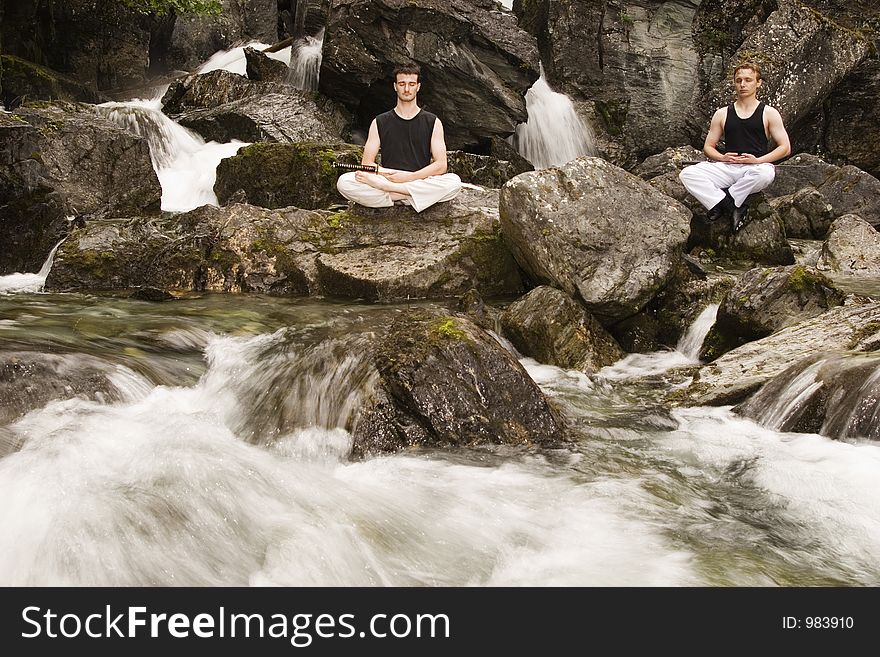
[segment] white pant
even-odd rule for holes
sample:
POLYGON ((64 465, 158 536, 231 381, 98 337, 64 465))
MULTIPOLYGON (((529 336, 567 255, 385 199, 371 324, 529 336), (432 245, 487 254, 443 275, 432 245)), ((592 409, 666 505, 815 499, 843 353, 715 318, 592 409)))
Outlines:
POLYGON ((702 162, 686 167, 680 172, 679 177, 686 189, 709 210, 723 200, 725 194, 722 190, 727 189, 736 206, 740 207, 749 195, 767 188, 775 179, 775 166, 769 163, 753 164, 738 164, 712 161, 714 162, 702 162))
MULTIPOLYGON (((438 202, 442 202, 450 200, 457 195, 461 188, 461 181, 458 175, 452 173, 448 173, 403 184, 411 198, 410 204, 418 213, 438 202)), ((364 206, 374 208, 389 207, 394 205, 389 193, 359 182, 355 178, 355 172, 348 172, 339 177, 337 184, 337 188, 342 195, 349 200, 364 206)))

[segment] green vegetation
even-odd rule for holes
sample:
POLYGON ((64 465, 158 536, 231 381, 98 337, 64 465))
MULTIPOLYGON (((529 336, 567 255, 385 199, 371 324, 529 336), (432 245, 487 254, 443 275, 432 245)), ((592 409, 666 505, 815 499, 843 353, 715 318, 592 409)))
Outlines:
POLYGON ((435 324, 434 329, 440 336, 457 340, 462 340, 466 339, 466 334, 459 329, 455 328, 455 322, 454 318, 445 317, 447 318, 442 318, 435 324))
POLYGON ((121 0, 123 5, 141 14, 148 15, 162 16, 171 13, 179 14, 216 15, 222 13, 222 4, 220 0, 121 0))
POLYGON ((798 292, 805 292, 810 288, 822 285, 828 287, 832 287, 831 283, 822 275, 817 273, 811 272, 801 265, 797 265, 792 270, 789 276, 788 284, 791 289, 798 292))

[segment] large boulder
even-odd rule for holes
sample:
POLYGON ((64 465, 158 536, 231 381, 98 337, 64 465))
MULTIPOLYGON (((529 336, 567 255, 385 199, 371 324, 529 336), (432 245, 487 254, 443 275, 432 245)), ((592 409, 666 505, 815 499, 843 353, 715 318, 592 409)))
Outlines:
POLYGON ((74 231, 60 249, 45 285, 56 290, 155 288, 170 290, 254 292, 282 295, 315 295, 382 300, 454 297, 473 287, 486 296, 522 293, 522 277, 500 234, 497 207, 497 192, 466 190, 451 202, 438 204, 418 214, 406 206, 377 210, 358 208, 332 213, 289 208, 271 210, 238 203, 221 208, 206 206, 168 219, 87 222, 84 228, 74 231))
POLYGON ((880 354, 823 354, 808 357, 796 363, 772 379, 750 399, 735 409, 739 413, 777 431, 792 431, 802 433, 817 433, 835 439, 861 439, 880 440, 880 354))
POLYGON ((765 337, 781 329, 827 312, 831 308, 843 304, 845 296, 833 283, 818 271, 799 265, 785 267, 752 269, 741 276, 722 301, 714 325, 707 336, 700 357, 710 361, 747 342, 765 337))
POLYGON ((222 142, 237 140, 251 142, 261 141, 282 142, 322 141, 326 142, 341 141, 348 135, 350 118, 333 102, 310 93, 291 90, 284 93, 270 93, 260 96, 250 96, 209 109, 198 109, 189 111, 177 117, 180 124, 197 132, 207 140, 222 142))
POLYGON ((703 161, 707 159, 703 152, 691 146, 681 146, 677 147, 671 147, 658 154, 649 156, 632 169, 632 173, 646 180, 650 180, 668 174, 678 174, 684 167, 696 162, 703 161))
POLYGON ((583 307, 560 290, 545 285, 535 289, 509 306, 501 316, 501 323, 504 334, 521 354, 532 357, 541 362, 567 369, 575 369, 588 373, 592 373, 619 360, 624 354, 615 340, 583 307))
POLYGON ((766 383, 794 363, 819 352, 834 351, 877 351, 880 347, 880 304, 855 302, 829 310, 823 314, 777 332, 765 338, 743 345, 695 371, 693 381, 688 388, 671 394, 674 402, 692 405, 724 405, 742 402, 766 383))
POLYGON ((186 76, 171 83, 162 98, 162 108, 164 113, 174 117, 190 110, 203 109, 211 109, 246 97, 261 96, 271 93, 284 93, 290 91, 290 87, 286 84, 259 82, 253 81, 244 76, 221 69, 205 73, 186 76))
POLYGON ((806 187, 795 193, 770 200, 771 206, 781 219, 785 227, 785 233, 787 237, 811 239, 821 239, 825 237, 831 224, 834 220, 833 207, 827 200, 822 193, 812 187, 806 187))
POLYGON ((574 160, 561 167, 520 174, 501 189, 500 211, 504 235, 519 263, 535 281, 558 287, 574 298, 578 298, 604 326, 635 314, 664 287, 678 262, 687 238, 690 215, 687 209, 635 176, 601 159, 588 157, 574 160))
POLYGON ((448 171, 459 175, 463 182, 493 188, 500 188, 510 179, 519 174, 528 171, 534 170, 534 167, 522 158, 505 159, 491 156, 474 154, 461 151, 447 151, 447 157, 448 171))
POLYGON ((65 217, 98 213, 119 216, 158 211, 161 197, 161 188, 151 163, 149 148, 144 139, 122 129, 96 113, 94 107, 58 102, 18 108, 15 113, 0 116, 0 235, 4 247, 0 252, 0 274, 15 271, 37 271, 51 249, 68 227, 65 217))
POLYGON ((523 95, 538 77, 539 59, 534 38, 516 26, 515 17, 505 12, 498 12, 494 0, 340 0, 333 3, 325 32, 319 87, 321 93, 342 103, 353 111, 364 129, 376 115, 393 107, 396 101, 391 73, 397 65, 414 60, 422 66, 423 82, 419 95, 420 103, 443 120, 448 148, 455 149, 485 143, 492 136, 505 137, 513 133, 517 124, 526 120, 527 114, 523 95))
POLYGON ((278 208, 292 206, 305 209, 319 209, 346 202, 337 190, 336 183, 340 172, 333 167, 334 162, 360 163, 363 147, 344 144, 305 143, 256 143, 241 149, 236 155, 221 161, 217 168, 217 176, 214 190, 221 204, 226 204, 231 199, 267 208, 278 208))
POLYGON ((245 47, 244 52, 246 63, 246 75, 250 80, 266 82, 286 83, 290 72, 289 64, 270 57, 262 52, 252 47, 245 47))
POLYGON ((844 215, 834 222, 823 245, 817 268, 824 271, 854 274, 859 273, 874 276, 880 275, 880 234, 876 229, 856 215, 844 215))
POLYGON ((483 330, 467 319, 413 311, 395 321, 377 348, 376 363, 381 379, 353 432, 353 455, 397 450, 412 446, 465 446, 506 444, 526 446, 554 447, 564 443, 562 428, 540 390, 513 355, 483 330))

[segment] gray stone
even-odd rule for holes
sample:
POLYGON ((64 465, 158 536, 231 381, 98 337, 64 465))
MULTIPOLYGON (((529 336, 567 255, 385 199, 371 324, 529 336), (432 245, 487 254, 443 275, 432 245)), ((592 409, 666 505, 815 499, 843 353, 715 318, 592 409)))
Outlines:
POLYGON ((221 69, 202 74, 190 75, 172 82, 162 98, 163 113, 173 116, 192 110, 201 109, 211 109, 246 97, 259 96, 271 93, 285 93, 292 90, 287 84, 256 82, 238 74, 221 69))
POLYGON ((686 166, 695 162, 707 160, 703 152, 691 146, 669 147, 661 153, 648 157, 633 169, 632 173, 646 180, 650 180, 659 176, 672 173, 677 174, 686 166))
POLYGON ((460 151, 447 151, 448 171, 459 175, 463 182, 493 188, 500 188, 510 179, 517 175, 535 169, 524 160, 515 161, 501 160, 491 156, 468 153, 460 151))
POLYGON ((519 263, 536 282, 550 284, 583 301, 585 306, 604 326, 635 314, 664 287, 679 259, 688 235, 689 214, 686 208, 640 179, 599 158, 579 158, 562 167, 521 174, 507 183, 501 190, 500 211, 504 235, 519 263))
POLYGON ((833 207, 819 191, 812 187, 806 187, 793 194, 772 199, 771 206, 781 219, 785 227, 785 232, 787 237, 811 239, 821 239, 825 237, 831 224, 834 220, 833 207))
POLYGON ((246 73, 248 78, 254 81, 286 83, 289 75, 289 65, 272 58, 265 54, 251 47, 244 48, 244 53, 246 60, 246 73))
POLYGON ((585 309, 563 292, 552 287, 542 286, 533 290, 507 308, 501 318, 504 334, 520 352, 541 362, 567 369, 575 369, 588 373, 592 373, 619 360, 624 354, 615 340, 585 309))
POLYGON ((861 273, 871 275, 880 275, 880 233, 873 227, 858 216, 849 214, 840 217, 833 223, 823 246, 817 268, 821 270, 843 273, 861 273))

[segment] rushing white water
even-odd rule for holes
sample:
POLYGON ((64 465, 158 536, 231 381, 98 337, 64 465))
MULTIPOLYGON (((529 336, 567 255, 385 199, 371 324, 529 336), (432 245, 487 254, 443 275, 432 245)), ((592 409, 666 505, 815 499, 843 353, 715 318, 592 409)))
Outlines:
POLYGON ((540 77, 528 91, 525 96, 528 115, 528 121, 517 126, 515 136, 518 151, 537 168, 559 166, 579 157, 596 154, 595 139, 592 129, 576 112, 571 100, 566 95, 555 92, 549 87, 542 68, 540 77))
POLYGON ((322 51, 324 35, 323 27, 315 37, 307 36, 297 42, 292 46, 292 50, 288 82, 298 89, 313 91, 318 90, 319 75, 322 58, 322 51))
MULTIPOLYGON (((197 69, 196 73, 205 73, 216 70, 225 70, 242 75, 246 75, 246 58, 243 50, 249 47, 262 52, 271 45, 256 41, 231 49, 218 51, 213 55, 197 69)), ((289 65, 291 58, 291 47, 287 47, 276 52, 264 53, 269 57, 289 65)))
POLYGON ((153 166, 162 187, 161 209, 168 211, 187 211, 206 204, 217 205, 218 201, 213 189, 216 178, 216 169, 221 160, 232 156, 247 143, 238 141, 227 143, 207 142, 196 133, 174 122, 161 111, 161 98, 165 90, 150 100, 135 99, 127 102, 109 102, 98 106, 99 110, 116 123, 146 138, 149 145, 153 166))
POLYGON ((699 353, 706 336, 715 322, 719 305, 714 303, 703 310, 679 341, 675 349, 644 354, 629 354, 618 362, 599 371, 598 375, 608 379, 623 379, 655 375, 676 367, 682 367, 699 363, 699 353))
POLYGON ((20 293, 36 293, 41 292, 52 266, 55 255, 59 247, 64 240, 62 238, 51 250, 38 273, 16 273, 0 276, 0 295, 20 293))

